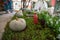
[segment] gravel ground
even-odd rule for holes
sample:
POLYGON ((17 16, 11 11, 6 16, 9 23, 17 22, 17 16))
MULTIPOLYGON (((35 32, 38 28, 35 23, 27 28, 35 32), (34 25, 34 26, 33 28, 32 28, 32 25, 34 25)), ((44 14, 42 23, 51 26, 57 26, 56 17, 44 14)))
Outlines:
POLYGON ((10 21, 13 16, 15 13, 9 13, 11 14, 6 14, 0 15, 0 40, 1 40, 3 32, 4 32, 4 29, 8 21, 10 21))

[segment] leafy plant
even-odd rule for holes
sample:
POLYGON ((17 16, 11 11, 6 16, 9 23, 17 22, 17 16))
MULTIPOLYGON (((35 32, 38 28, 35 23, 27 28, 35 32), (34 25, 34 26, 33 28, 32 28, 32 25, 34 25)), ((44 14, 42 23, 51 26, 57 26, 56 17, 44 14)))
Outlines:
MULTIPOLYGON (((24 18, 26 20, 27 28, 24 30, 20 32, 15 32, 11 30, 9 27, 9 24, 10 22, 8 22, 5 29, 5 31, 2 38, 2 40, 15 40, 16 39, 16 40, 56 40, 54 32, 49 27, 45 27, 43 30, 41 25, 40 22, 36 25, 33 23, 33 18, 31 17, 28 18, 28 17, 26 17, 25 13, 27 14, 27 12, 22 13, 25 15, 22 18, 24 18)), ((46 22, 49 21, 50 18, 50 16, 49 17, 45 15, 48 14, 47 12, 42 12, 43 14, 40 14, 38 16, 39 17, 39 20, 44 19, 46 22)), ((16 18, 16 16, 13 17, 12 20, 16 18)), ((50 23, 48 22, 48 23, 50 23)), ((49 25, 50 25, 50 24, 49 25)))
POLYGON ((60 30, 59 32, 60 28, 59 30, 60 26, 60 20, 58 16, 53 16, 55 17, 50 16, 48 12, 44 11, 42 12, 38 15, 39 17, 40 22, 42 19, 43 22, 40 23, 43 24, 42 27, 45 23, 46 26, 46 23, 48 27, 52 29, 51 30, 55 32, 57 36, 59 33, 60 35, 60 30), (43 20, 44 20, 45 21, 43 21, 43 20))

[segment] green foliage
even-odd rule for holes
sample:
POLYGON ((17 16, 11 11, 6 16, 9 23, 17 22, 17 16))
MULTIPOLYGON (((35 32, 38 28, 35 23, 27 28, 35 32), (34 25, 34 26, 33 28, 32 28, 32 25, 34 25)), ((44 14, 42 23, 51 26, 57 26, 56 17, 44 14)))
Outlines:
POLYGON ((50 18, 51 20, 51 17, 48 12, 44 11, 42 12, 38 15, 39 20, 43 19, 44 21, 45 19, 46 24, 50 26, 51 26, 50 20, 51 22, 50 18))
MULTIPOLYGON (((33 18, 31 17, 27 18, 29 17, 26 17, 27 12, 24 12, 24 16, 21 18, 24 18, 26 20, 27 28, 24 30, 19 32, 15 32, 10 29, 9 26, 9 22, 7 23, 4 34, 3 33, 3 37, 2 40, 56 40, 55 35, 55 34, 49 27, 45 26, 45 28, 42 28, 41 24, 40 26, 40 21, 36 26, 33 22, 33 18)), ((39 20, 43 18, 47 23, 48 21, 48 23, 46 24, 51 25, 51 23, 49 23, 50 21, 48 20, 52 17, 50 16, 49 16, 47 12, 42 12, 42 13, 38 15, 39 19, 39 20)), ((16 18, 16 17, 15 15, 12 19, 12 20, 16 18)), ((55 18, 54 19, 55 21, 55 18)))
POLYGON ((55 17, 54 23, 53 27, 54 25, 55 31, 58 35, 60 33, 59 29, 60 31, 59 26, 60 28, 60 21, 59 17, 55 17))
POLYGON ((50 16, 49 13, 44 11, 42 12, 38 15, 40 21, 41 19, 45 20, 46 24, 45 25, 47 24, 49 28, 51 28, 57 35, 60 34, 60 30, 59 32, 60 28, 59 30, 60 26, 60 18, 56 16, 52 17, 51 18, 51 14, 50 16))
POLYGON ((47 40, 47 37, 51 38, 50 37, 51 34, 52 36, 51 35, 52 40, 54 40, 55 37, 54 36, 51 32, 52 31, 48 28, 45 28, 41 30, 40 28, 42 27, 39 25, 35 25, 32 23, 32 19, 26 19, 27 23, 27 27, 24 31, 20 32, 16 32, 12 31, 9 27, 9 25, 8 23, 4 33, 3 38, 3 40, 15 40, 13 39, 18 40, 47 40))

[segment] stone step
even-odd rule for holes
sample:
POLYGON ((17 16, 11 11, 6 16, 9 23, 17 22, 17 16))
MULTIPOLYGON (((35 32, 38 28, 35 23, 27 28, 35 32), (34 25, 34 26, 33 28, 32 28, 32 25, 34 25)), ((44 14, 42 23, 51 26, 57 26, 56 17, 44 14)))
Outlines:
POLYGON ((8 12, 4 11, 0 11, 0 16, 2 14, 6 14, 8 12))

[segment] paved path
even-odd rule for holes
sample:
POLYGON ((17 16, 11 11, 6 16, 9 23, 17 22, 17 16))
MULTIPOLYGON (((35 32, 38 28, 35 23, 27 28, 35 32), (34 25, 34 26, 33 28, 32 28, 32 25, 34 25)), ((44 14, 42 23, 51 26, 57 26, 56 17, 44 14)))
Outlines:
POLYGON ((6 14, 0 15, 0 40, 1 40, 3 32, 4 32, 4 29, 8 21, 10 21, 14 14, 10 13, 12 14, 6 14))

